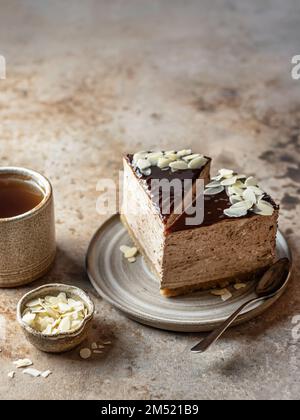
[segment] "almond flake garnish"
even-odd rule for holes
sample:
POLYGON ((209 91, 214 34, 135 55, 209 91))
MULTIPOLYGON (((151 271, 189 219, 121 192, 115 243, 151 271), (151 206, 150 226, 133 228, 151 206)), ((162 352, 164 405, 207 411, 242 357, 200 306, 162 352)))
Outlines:
POLYGON ((24 358, 26 359, 20 359, 13 362, 13 364, 17 367, 15 368, 20 368, 27 367, 33 365, 33 363, 30 359, 24 358))
POLYGON ((12 379, 14 378, 15 374, 15 373, 16 372, 13 371, 9 372, 7 376, 12 379))
POLYGON ((46 335, 53 335, 59 333, 66 333, 78 328, 81 326, 88 313, 88 311, 83 301, 67 297, 66 293, 60 293, 56 296, 47 296, 36 301, 34 306, 32 301, 26 304, 26 308, 21 319, 32 328, 46 335))
POLYGON ((222 186, 217 187, 209 188, 205 189, 204 194, 205 195, 215 195, 220 193, 224 191, 224 187, 222 186))
POLYGON ((208 160, 204 156, 199 154, 193 153, 191 149, 185 149, 177 152, 175 151, 168 151, 164 152, 160 151, 138 152, 134 154, 132 163, 134 167, 138 169, 144 176, 151 176, 151 167, 157 167, 164 171, 165 170, 170 170, 173 172, 181 170, 185 170, 189 169, 194 170, 199 169, 205 165, 208 160))
POLYGON ((216 290, 211 290, 211 294, 216 296, 220 296, 222 300, 224 302, 231 298, 232 296, 231 292, 226 288, 222 289, 216 290))
POLYGON ((121 245, 123 246, 120 246, 120 251, 123 253, 124 257, 129 261, 127 262, 134 263, 136 260, 136 258, 135 258, 138 253, 138 249, 135 247, 130 247, 125 245, 121 245))
POLYGON ((36 369, 32 368, 28 368, 23 370, 23 374, 26 374, 33 377, 37 377, 41 376, 41 372, 36 369))
POLYGON ((47 370, 43 372, 42 371, 41 375, 43 378, 47 378, 53 373, 49 370, 47 370))
POLYGON ((98 348, 98 346, 96 342, 94 342, 91 344, 91 348, 94 350, 98 348))
POLYGON ((256 214, 264 216, 271 216, 274 211, 274 206, 268 201, 264 200, 265 194, 259 187, 257 184, 257 180, 252 176, 248 177, 242 174, 238 174, 231 170, 227 169, 221 169, 216 177, 211 177, 213 181, 206 185, 204 195, 213 195, 218 194, 223 191, 225 186, 226 192, 232 205, 223 211, 226 216, 231 217, 243 217, 250 211, 256 214))
POLYGON ((236 283, 235 285, 234 283, 234 288, 237 290, 239 290, 246 287, 247 285, 244 283, 236 283))
POLYGON ((197 157, 189 161, 188 166, 188 168, 194 170, 199 169, 205 165, 207 161, 207 159, 203 157, 197 157))
POLYGON ((189 168, 189 166, 186 162, 182 161, 174 161, 169 164, 170 168, 174 171, 179 170, 185 170, 189 168))

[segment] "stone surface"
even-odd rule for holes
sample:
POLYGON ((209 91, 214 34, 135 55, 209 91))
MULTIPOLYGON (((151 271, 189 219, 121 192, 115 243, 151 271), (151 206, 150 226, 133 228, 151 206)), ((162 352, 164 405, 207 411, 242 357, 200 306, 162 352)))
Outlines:
POLYGON ((2 0, 0 17, 0 53, 7 59, 7 80, 0 80, 0 165, 26 165, 45 173, 52 181, 55 188, 58 253, 55 265, 47 277, 26 288, 0 291, 0 398, 81 398, 177 398, 236 399, 299 398, 299 351, 300 295, 298 282, 300 269, 299 203, 300 183, 300 83, 291 79, 291 56, 299 52, 299 29, 300 7, 298 0, 271 3, 267 1, 192 1, 167 0, 57 1, 31 0, 21 3, 15 0, 2 0), (191 355, 189 349, 200 335, 163 332, 145 327, 129 320, 95 295, 84 273, 84 257, 91 235, 106 218, 96 214, 97 183, 103 176, 118 179, 122 152, 161 147, 168 149, 188 146, 214 157, 214 167, 229 166, 257 175, 262 185, 282 202, 280 224, 294 251, 295 269, 289 289, 279 302, 261 317, 227 332, 223 339, 205 355, 191 355), (91 292, 98 308, 90 343, 102 338, 111 340, 112 344, 105 347, 104 352, 86 361, 80 359, 78 350, 58 356, 40 353, 27 343, 14 319, 17 300, 30 288, 51 280, 78 285, 91 292), (6 375, 13 369, 11 361, 23 357, 32 358, 35 368, 54 372, 48 379, 33 379, 18 372, 13 380, 6 375))

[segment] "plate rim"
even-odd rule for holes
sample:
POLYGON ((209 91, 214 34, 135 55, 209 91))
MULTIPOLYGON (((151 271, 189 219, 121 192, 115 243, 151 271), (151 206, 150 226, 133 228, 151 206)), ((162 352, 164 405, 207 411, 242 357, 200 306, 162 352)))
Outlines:
MULTIPOLYGON (((214 328, 222 322, 222 320, 210 321, 205 320, 187 321, 176 320, 176 321, 160 319, 151 315, 145 315, 133 309, 130 311, 114 300, 107 294, 102 289, 96 281, 92 273, 92 265, 91 260, 95 242, 96 242, 101 234, 110 224, 114 223, 116 218, 120 223, 120 214, 116 213, 103 222, 93 235, 89 243, 85 259, 85 270, 92 285, 95 290, 102 298, 129 318, 143 324, 159 329, 177 332, 194 332, 209 331, 214 328)), ((288 242, 279 228, 278 227, 277 234, 284 242, 287 248, 286 250, 291 263, 291 265, 285 287, 283 289, 278 295, 264 302, 259 306, 240 315, 232 325, 235 326, 248 321, 260 315, 276 302, 284 293, 288 286, 293 268, 293 261, 292 252, 288 242)))

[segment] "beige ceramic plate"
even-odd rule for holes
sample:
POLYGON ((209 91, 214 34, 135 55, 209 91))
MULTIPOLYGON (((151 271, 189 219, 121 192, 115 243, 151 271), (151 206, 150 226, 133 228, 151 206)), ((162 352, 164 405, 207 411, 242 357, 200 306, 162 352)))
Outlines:
MULTIPOLYGON (((87 256, 87 272, 94 287, 101 296, 132 319, 147 325, 166 330, 188 332, 209 331, 229 316, 244 302, 254 297, 254 282, 248 284, 246 288, 236 291, 233 287, 229 288, 234 297, 224 303, 220 297, 213 296, 209 291, 196 293, 187 296, 172 298, 165 298, 160 295, 158 281, 148 268, 143 258, 138 256, 137 261, 132 264, 126 261, 119 249, 121 245, 132 245, 131 241, 117 214, 111 218, 97 231, 90 244, 87 256)), ((237 320, 235 324, 246 321, 260 314, 276 301, 280 296, 265 302, 259 303, 247 309, 237 320)), ((287 243, 281 232, 277 234, 277 248, 278 256, 291 258, 291 253, 287 243)))

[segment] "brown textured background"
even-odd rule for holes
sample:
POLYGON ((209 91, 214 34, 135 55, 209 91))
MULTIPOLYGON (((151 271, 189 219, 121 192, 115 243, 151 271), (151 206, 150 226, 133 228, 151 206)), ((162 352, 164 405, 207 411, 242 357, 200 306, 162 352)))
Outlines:
POLYGON ((292 317, 300 313, 299 273, 300 133, 300 81, 291 80, 291 57, 299 52, 300 3, 296 0, 277 1, 199 0, 180 1, 176 0, 111 0, 61 1, 29 0, 25 2, 0 0, 0 53, 7 59, 7 80, 0 80, 0 165, 25 165, 45 173, 52 181, 55 189, 57 233, 59 251, 55 266, 44 281, 59 281, 79 285, 91 291, 83 270, 85 254, 90 237, 105 218, 96 214, 96 182, 109 174, 117 179, 122 153, 138 149, 191 147, 214 158, 214 167, 229 166, 250 173, 256 173, 262 185, 282 203, 280 226, 287 236, 296 256, 295 272, 289 290, 279 302, 262 317, 232 330, 207 354, 197 356, 189 354, 189 348, 199 336, 167 333, 145 327, 128 320, 100 299, 95 298, 98 312, 91 340, 98 337, 109 338, 112 342, 103 355, 87 362, 79 360, 77 351, 60 356, 50 356, 38 352, 25 341, 15 322, 15 307, 18 299, 28 288, 0 292, 0 398, 249 398, 299 398, 299 345, 292 335, 292 317), (20 373, 11 381, 6 375, 13 368, 10 360, 30 356, 39 370, 52 369, 53 375, 46 380, 30 378, 20 373))

